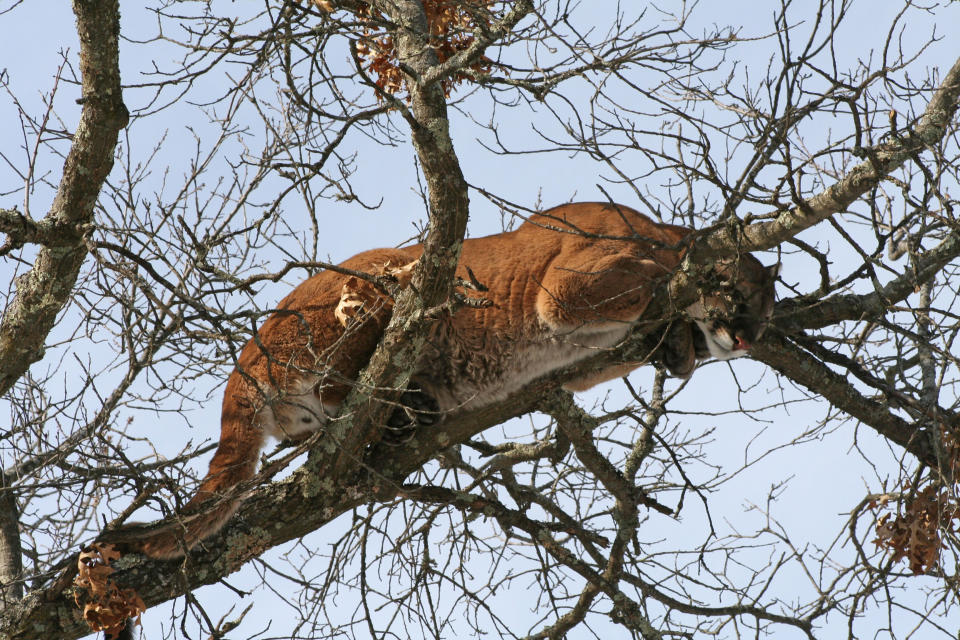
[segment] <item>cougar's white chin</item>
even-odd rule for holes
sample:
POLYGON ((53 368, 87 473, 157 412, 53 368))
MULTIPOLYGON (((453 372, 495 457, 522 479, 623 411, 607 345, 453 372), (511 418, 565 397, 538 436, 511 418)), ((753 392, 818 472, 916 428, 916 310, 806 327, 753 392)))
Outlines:
POLYGON ((715 329, 711 329, 708 322, 696 320, 697 325, 704 337, 707 348, 712 357, 721 360, 727 360, 737 358, 748 354, 748 346, 744 346, 742 342, 737 340, 727 329, 722 327, 715 329))

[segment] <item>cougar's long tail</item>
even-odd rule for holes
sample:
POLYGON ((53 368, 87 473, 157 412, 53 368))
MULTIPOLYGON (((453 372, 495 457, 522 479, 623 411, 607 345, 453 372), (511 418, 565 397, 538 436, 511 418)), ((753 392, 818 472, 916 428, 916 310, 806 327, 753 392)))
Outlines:
POLYGON ((261 428, 255 424, 253 413, 238 406, 227 390, 222 416, 221 440, 209 466, 209 470, 194 496, 170 519, 159 524, 131 524, 100 537, 103 542, 116 542, 159 559, 168 559, 182 556, 200 541, 216 533, 236 511, 243 499, 234 490, 237 485, 254 476, 260 452, 265 442, 265 436, 261 428))
POLYGON ((141 546, 142 551, 148 555, 159 558, 179 557, 199 542, 219 531, 238 508, 242 500, 233 490, 237 485, 255 475, 260 452, 266 442, 263 430, 255 422, 254 414, 238 404, 228 385, 221 418, 221 435, 218 447, 210 463, 208 472, 195 494, 179 512, 172 523, 170 531, 162 531, 145 539, 141 546))

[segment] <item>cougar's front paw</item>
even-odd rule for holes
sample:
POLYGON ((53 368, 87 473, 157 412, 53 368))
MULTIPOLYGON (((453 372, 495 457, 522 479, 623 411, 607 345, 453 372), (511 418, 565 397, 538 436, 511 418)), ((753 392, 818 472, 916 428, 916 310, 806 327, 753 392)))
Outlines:
POLYGON ((383 441, 388 444, 401 444, 412 438, 418 427, 435 425, 440 419, 439 406, 433 397, 419 389, 412 389, 403 393, 400 398, 399 403, 387 421, 383 441))

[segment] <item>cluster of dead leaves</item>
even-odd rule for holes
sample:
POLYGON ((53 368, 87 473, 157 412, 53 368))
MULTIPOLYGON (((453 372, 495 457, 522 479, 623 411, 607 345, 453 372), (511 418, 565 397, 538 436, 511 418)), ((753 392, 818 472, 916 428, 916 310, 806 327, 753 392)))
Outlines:
MULTIPOLYGON (((960 503, 956 489, 936 482, 931 482, 904 503, 900 512, 896 514, 886 513, 879 516, 876 525, 877 538, 874 544, 892 550, 894 561, 907 560, 913 573, 917 575, 928 573, 938 565, 943 542, 942 535, 960 534, 960 503)), ((957 478, 960 471, 960 441, 952 429, 941 426, 940 431, 943 463, 947 468, 941 470, 946 477, 957 478)), ((892 500, 886 496, 871 503, 870 507, 874 509, 887 507, 892 500)), ((911 486, 908 482, 903 491, 910 493, 911 486)))
MULTIPOLYGON (((430 32, 430 42, 441 64, 459 52, 468 48, 475 40, 473 33, 490 26, 494 0, 422 0, 430 32)), ((399 67, 394 39, 376 25, 386 22, 367 5, 363 2, 357 16, 370 27, 365 29, 356 45, 356 51, 365 64, 365 68, 373 74, 376 84, 386 93, 397 95, 403 90, 403 73, 399 67)), ((442 85, 445 95, 449 96, 453 87, 468 78, 468 73, 461 71, 443 80, 442 85)), ((493 62, 488 58, 483 57, 468 67, 470 71, 483 73, 490 70, 493 62)), ((335 10, 329 0, 311 0, 319 9, 329 12, 335 10)))
POLYGON ((120 589, 110 576, 116 571, 109 565, 121 556, 111 544, 95 543, 81 551, 78 560, 78 573, 74 580, 74 584, 77 588, 74 595, 77 606, 81 608, 83 617, 93 631, 104 631, 107 639, 115 637, 123 630, 130 619, 136 618, 136 624, 140 623, 140 614, 146 610, 145 603, 133 589, 120 589))
MULTIPOLYGON (((947 532, 960 533, 960 508, 953 494, 944 487, 931 483, 905 504, 901 513, 896 514, 884 513, 878 519, 876 545, 893 550, 893 561, 907 560, 913 573, 917 575, 926 573, 938 565, 942 545, 942 534, 947 532)), ((882 500, 874 506, 884 506, 882 500)))

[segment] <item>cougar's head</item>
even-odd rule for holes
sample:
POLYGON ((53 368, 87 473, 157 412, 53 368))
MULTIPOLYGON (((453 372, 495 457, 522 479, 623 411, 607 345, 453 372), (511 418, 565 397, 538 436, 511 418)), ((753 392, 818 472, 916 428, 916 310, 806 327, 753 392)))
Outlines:
POLYGON ((698 360, 709 357, 726 360, 745 355, 762 334, 772 314, 775 297, 774 285, 779 271, 779 264, 767 267, 748 254, 735 260, 718 262, 715 266, 710 283, 703 287, 701 299, 686 310, 701 331, 694 333, 694 346, 698 360))

